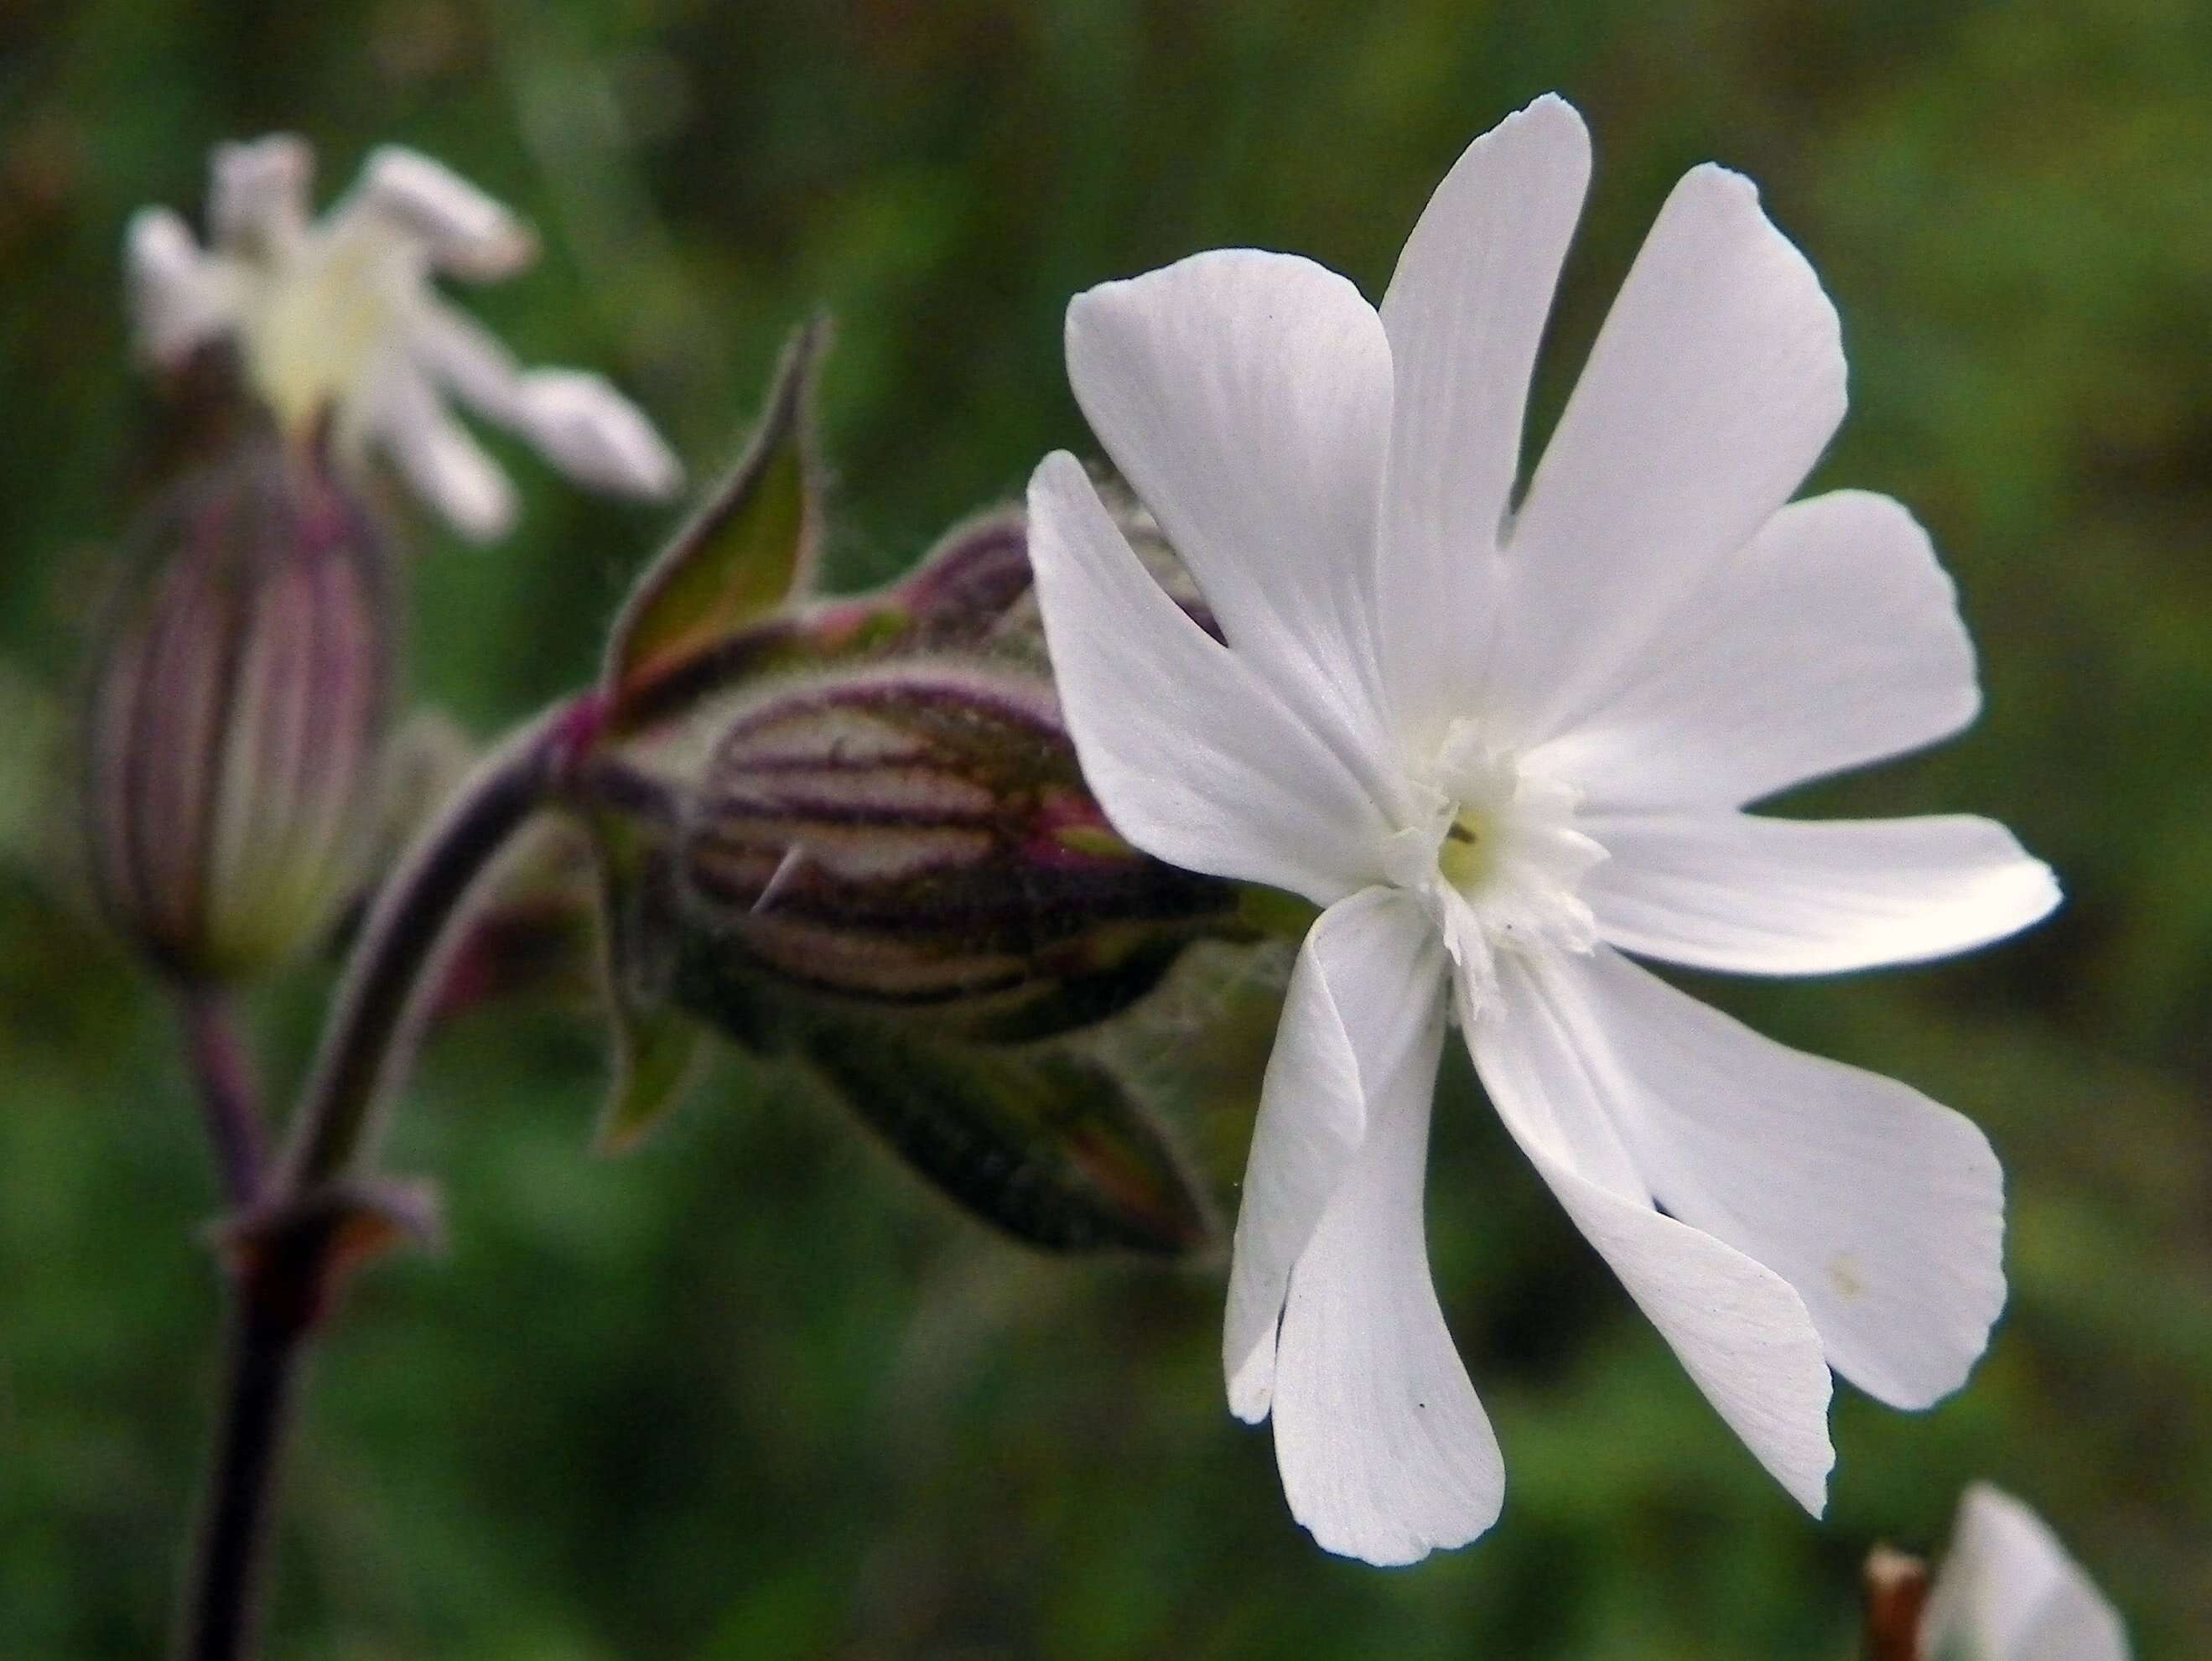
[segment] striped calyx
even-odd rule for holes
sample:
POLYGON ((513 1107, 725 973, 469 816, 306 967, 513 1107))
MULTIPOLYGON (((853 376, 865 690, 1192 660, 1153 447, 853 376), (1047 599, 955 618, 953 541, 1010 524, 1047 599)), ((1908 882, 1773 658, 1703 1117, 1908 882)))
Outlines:
POLYGON ((1048 681, 1020 672, 918 659, 787 683, 732 721, 714 747, 680 834, 678 903, 686 936, 678 996, 714 1019, 736 1001, 749 1011, 761 988, 848 1013, 923 1020, 933 1034, 1005 1043, 1043 1037, 1104 1019, 1152 988, 1188 941, 1229 924, 1237 900, 1230 885, 1172 868, 1134 850, 1113 830, 1085 787, 1048 681))
POLYGON ((219 463, 181 480, 155 502, 145 520, 143 580, 125 596, 90 691, 85 809, 94 885, 115 924, 164 970, 187 979, 236 982, 272 966, 324 931, 356 877, 362 834, 372 826, 391 672, 392 593, 383 553, 366 514, 302 452, 255 437, 219 463))

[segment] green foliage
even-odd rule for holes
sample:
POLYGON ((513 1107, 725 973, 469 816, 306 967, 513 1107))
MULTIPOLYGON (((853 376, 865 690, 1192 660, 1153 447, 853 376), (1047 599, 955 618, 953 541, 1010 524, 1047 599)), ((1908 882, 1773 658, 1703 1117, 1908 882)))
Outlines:
MULTIPOLYGON (((1589 117, 1600 167, 1537 396, 1541 429, 1671 179, 1708 157, 1747 171, 1839 302, 1855 411, 1815 482, 1897 495, 1932 529, 1983 649, 1988 711, 1968 735, 1927 758, 1807 793, 1808 812, 1990 812, 2061 871, 2069 906, 2030 939, 1965 962, 1859 982, 1698 988, 1784 1040, 1905 1078, 1986 1128, 2008 1171, 2013 1305, 1969 1390, 1927 1416, 1893 1414, 1842 1391, 1831 1517, 1807 1520, 1736 1446, 1452 1068, 1440 1109, 1428 1208, 1440 1296, 1504 1443, 1511 1490, 1492 1539, 1404 1573, 1325 1560, 1285 1515, 1267 1443, 1221 1406, 1218 1275, 1043 1258, 996 1238, 912 1180, 796 1074, 721 1056, 690 1109, 629 1160, 588 1158, 604 1035, 572 1012, 482 1010, 438 1034, 398 1125, 392 1165, 445 1193, 450 1250, 366 1274, 318 1367, 293 1473, 270 1654, 324 1661, 980 1654, 1513 1658, 1513 1661, 1844 1661, 1864 1548, 1939 1544, 1962 1482, 1988 1475, 2038 1506, 2129 1615, 2145 1657, 2212 1653, 2212 10, 2172 0, 1973 5, 1783 3, 1207 6, 1067 0, 719 8, 691 0, 341 0, 327 7, 191 6, 172 0, 28 0, 10 13, 0 160, 0 1655, 149 1654, 163 1632, 211 1389, 217 1300, 194 1230, 215 1203, 165 1009, 74 896, 52 733, 152 453, 118 307, 120 227, 141 202, 198 209, 209 143, 289 125, 315 140, 333 186, 380 140, 426 148, 534 218, 548 248, 539 269, 467 299, 528 360, 605 368, 663 422, 697 473, 730 453, 782 338, 826 304, 841 332, 823 386, 830 587, 857 588, 900 572, 954 520, 1014 493, 1048 447, 1087 445, 1059 356, 1066 295, 1205 246, 1243 243, 1310 252, 1378 293, 1426 193, 1472 135, 1553 86, 1589 117)), ((472 553, 416 526, 415 686, 486 733, 593 676, 607 619, 667 526, 651 511, 589 500, 495 435, 526 502, 512 542, 472 553)), ((1233 1203, 1251 1080, 1187 1101, 1176 1128, 1233 1203)), ((1240 1077, 1264 1031, 1167 1024, 1154 1037, 1163 1076, 1240 1077)), ((296 1080, 325 983, 313 972, 258 1007, 278 1086, 296 1080)))

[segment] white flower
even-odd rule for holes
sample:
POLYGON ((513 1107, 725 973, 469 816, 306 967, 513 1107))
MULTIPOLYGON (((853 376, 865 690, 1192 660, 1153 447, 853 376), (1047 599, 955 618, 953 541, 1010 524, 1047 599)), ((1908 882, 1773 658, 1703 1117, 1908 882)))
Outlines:
POLYGON ((1212 639, 1148 577, 1071 456, 1048 457, 1031 484, 1032 545, 1051 655, 1086 776, 1121 832, 1171 863, 1294 891, 1327 909, 1302 947, 1267 1077, 1236 1232, 1224 1351, 1232 1410, 1251 1421, 1270 1415, 1289 1505, 1327 1548, 1396 1563, 1480 1535, 1502 1503, 1499 1451, 1442 1320, 1425 1259, 1423 1179, 1433 1076, 1448 1021, 1455 1019, 1508 1130, 1730 1426, 1806 1507, 1824 1506, 1831 1367, 1887 1403, 1923 1408, 1961 1384, 2002 1303, 2001 1171, 1975 1128, 1903 1085, 1779 1047, 1669 987, 1623 953, 1747 973, 1822 973, 1937 957, 2011 934, 2054 905, 2055 882, 1998 824, 1966 817, 1811 824, 1741 811, 1789 785, 1926 745, 1965 726, 1978 702, 1970 645, 1925 534, 1895 502, 1848 491, 1785 505, 1842 418, 1844 371, 1834 308, 1741 177, 1707 166, 1685 177, 1659 215, 1521 503, 1513 504, 1530 368, 1589 170, 1587 134, 1571 106, 1547 97, 1474 144, 1437 192, 1376 313, 1347 282, 1300 258, 1224 250, 1078 296, 1066 317, 1070 378, 1095 432, 1189 565, 1226 642, 1212 639))
POLYGON ((2119 1616, 2040 1519, 2020 1501, 1986 1484, 1975 1484, 1963 1496, 1951 1546, 1921 1622, 1922 1651, 1928 1661, 2128 1661, 2130 1648, 2119 1616))
POLYGON ((436 292, 434 275, 489 282, 515 273, 535 258, 535 239, 505 208, 428 156, 393 146, 373 153, 352 192, 311 222, 312 150, 300 137, 281 135, 216 148, 212 161, 208 250, 201 249, 184 220, 166 208, 141 209, 127 228, 125 270, 142 352, 158 367, 173 368, 210 341, 234 337, 250 382, 288 428, 303 428, 333 410, 337 447, 352 463, 376 447, 463 536, 486 542, 510 530, 517 510, 510 482, 444 405, 447 394, 526 439, 562 471, 594 490, 650 498, 667 497, 682 484, 681 465, 643 414, 600 376, 568 369, 524 370, 501 344, 436 292))

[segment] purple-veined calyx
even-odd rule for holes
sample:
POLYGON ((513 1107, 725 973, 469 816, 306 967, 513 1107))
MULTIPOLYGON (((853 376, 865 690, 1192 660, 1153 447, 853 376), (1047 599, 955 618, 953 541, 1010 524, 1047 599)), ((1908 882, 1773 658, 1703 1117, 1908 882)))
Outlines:
POLYGON ((85 813, 94 883, 105 909, 123 933, 167 972, 189 979, 222 982, 249 978, 315 940, 357 880, 364 834, 376 819, 381 740, 392 677, 392 590, 385 551, 370 521, 312 453, 266 438, 244 441, 222 460, 180 479, 150 506, 141 530, 141 564, 118 605, 106 652, 93 677, 87 733, 85 813))

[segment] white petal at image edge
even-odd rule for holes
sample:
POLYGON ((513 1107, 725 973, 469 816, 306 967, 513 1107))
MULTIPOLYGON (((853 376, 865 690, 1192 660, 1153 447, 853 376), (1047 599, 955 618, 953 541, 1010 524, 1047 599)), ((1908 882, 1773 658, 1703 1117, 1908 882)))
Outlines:
POLYGON ((1951 1545, 1923 1618, 1922 1639, 1933 1661, 1948 1661, 1954 1653, 1975 1661, 2130 1661, 2130 1644, 2118 1615, 2045 1524, 2023 1503, 1987 1483, 1976 1483, 1963 1495, 1951 1545))

